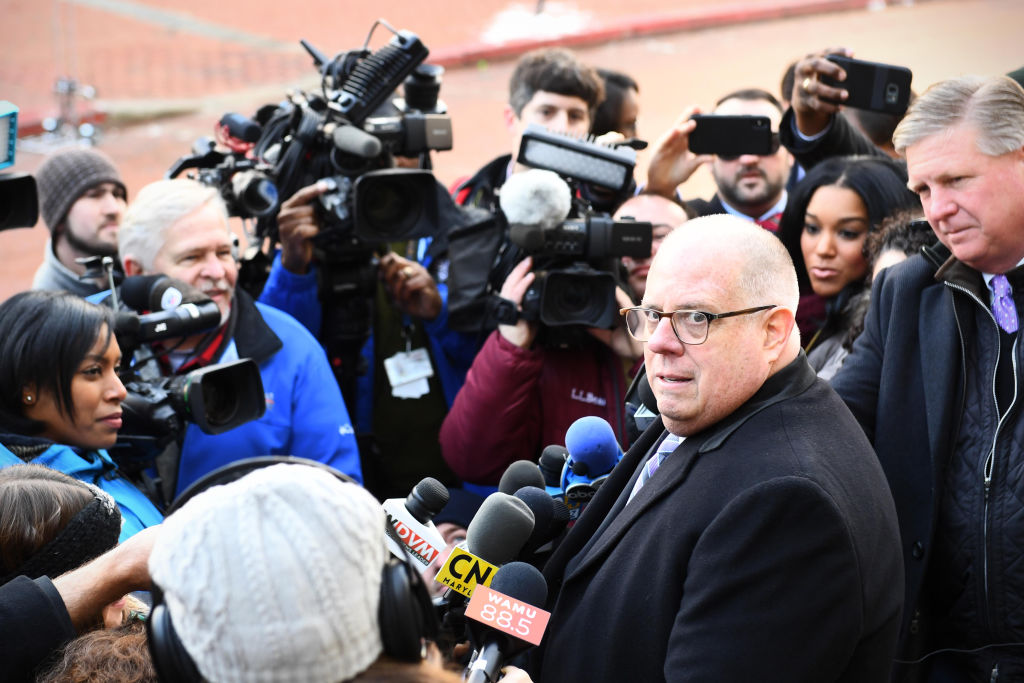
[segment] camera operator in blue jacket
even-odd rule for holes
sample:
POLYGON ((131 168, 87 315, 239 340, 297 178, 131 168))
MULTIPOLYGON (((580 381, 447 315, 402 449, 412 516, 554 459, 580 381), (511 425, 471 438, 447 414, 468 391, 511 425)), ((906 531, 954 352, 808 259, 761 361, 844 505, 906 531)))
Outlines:
MULTIPOLYGON (((375 262, 378 283, 373 296, 369 335, 361 349, 353 409, 367 487, 379 498, 403 496, 426 475, 453 486, 459 482, 442 459, 437 435, 441 424, 462 385, 480 344, 476 335, 455 332, 448 328, 447 260, 444 241, 424 238, 390 246, 404 250, 404 255, 390 250, 375 262), (412 374, 401 376, 394 370, 395 364, 412 368, 412 374), (430 374, 402 383, 408 376, 430 374)), ((312 203, 329 188, 320 181, 299 190, 281 205, 277 218, 281 246, 258 301, 290 313, 314 334, 321 336, 324 305, 319 288, 324 264, 317 263, 312 239, 323 230, 312 203)))

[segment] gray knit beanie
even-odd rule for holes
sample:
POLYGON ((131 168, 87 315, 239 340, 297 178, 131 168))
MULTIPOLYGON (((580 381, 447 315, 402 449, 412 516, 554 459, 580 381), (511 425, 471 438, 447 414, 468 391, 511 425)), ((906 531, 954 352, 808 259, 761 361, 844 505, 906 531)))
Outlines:
POLYGON ((383 651, 378 616, 383 569, 387 558, 384 510, 372 495, 356 484, 342 482, 328 471, 305 465, 279 464, 254 471, 236 481, 202 491, 166 519, 148 560, 152 580, 159 586, 181 642, 206 680, 222 683, 332 683, 349 680, 368 668, 383 651))
POLYGON ((73 147, 59 150, 48 157, 35 174, 39 199, 41 215, 52 236, 58 225, 63 221, 74 202, 91 188, 102 183, 109 182, 117 184, 127 197, 126 188, 116 168, 110 159, 102 153, 90 148, 73 147))

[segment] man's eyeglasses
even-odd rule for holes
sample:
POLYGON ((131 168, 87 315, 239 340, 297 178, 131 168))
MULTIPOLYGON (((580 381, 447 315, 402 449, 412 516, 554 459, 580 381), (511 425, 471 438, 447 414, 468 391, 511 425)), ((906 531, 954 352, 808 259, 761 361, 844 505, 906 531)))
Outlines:
POLYGON ((670 316, 670 323, 674 333, 681 343, 691 345, 699 345, 704 343, 708 336, 710 323, 714 320, 753 313, 774 308, 776 305, 765 305, 757 307, 717 314, 694 310, 680 310, 669 312, 663 312, 652 308, 640 307, 624 308, 620 310, 620 314, 624 315, 627 329, 631 336, 638 341, 645 342, 649 340, 663 316, 670 316))
MULTIPOLYGON (((762 155, 760 154, 757 156, 768 156, 776 153, 781 146, 779 132, 773 132, 771 136, 771 143, 770 152, 762 155)), ((720 160, 729 162, 734 161, 742 155, 735 155, 719 154, 717 155, 720 160)))

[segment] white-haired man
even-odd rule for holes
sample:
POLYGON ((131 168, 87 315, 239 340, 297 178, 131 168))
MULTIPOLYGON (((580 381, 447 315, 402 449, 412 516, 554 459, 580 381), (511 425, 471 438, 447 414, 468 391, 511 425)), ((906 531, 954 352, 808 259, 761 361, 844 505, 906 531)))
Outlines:
POLYGON ((259 364, 267 403, 265 416, 218 435, 205 434, 195 425, 189 425, 183 443, 174 490, 179 492, 204 474, 237 459, 262 455, 293 455, 320 460, 361 481, 360 462, 353 429, 339 389, 324 352, 314 337, 290 315, 254 301, 246 292, 235 287, 238 272, 226 208, 217 191, 190 179, 156 181, 142 189, 127 211, 119 237, 119 251, 127 276, 162 273, 191 284, 215 301, 223 314, 221 324, 216 330, 185 340, 165 351, 163 358, 168 371, 180 374, 211 363, 251 358, 259 364))
POLYGON ((940 242, 897 266, 883 271, 875 281, 864 331, 833 384, 867 432, 887 474, 899 512, 907 586, 899 660, 913 661, 898 678, 927 681, 1024 680, 1024 616, 1018 606, 1024 598, 1024 526, 1021 522, 1024 496, 1024 424, 1020 409, 1024 362, 1018 327, 1024 283, 1024 89, 1008 77, 959 77, 935 84, 914 102, 894 133, 894 146, 907 160, 909 187, 918 193, 926 216, 940 242))

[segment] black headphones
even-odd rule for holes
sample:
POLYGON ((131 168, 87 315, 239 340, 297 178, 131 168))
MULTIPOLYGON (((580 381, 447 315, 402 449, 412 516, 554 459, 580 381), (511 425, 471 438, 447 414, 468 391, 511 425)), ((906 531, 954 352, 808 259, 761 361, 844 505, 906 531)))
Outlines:
MULTIPOLYGON (((390 554, 383 569, 378 615, 384 654, 401 661, 418 662, 424 655, 423 639, 434 640, 438 634, 436 615, 428 592, 418 571, 408 560, 390 554)), ((147 639, 155 671, 162 683, 190 683, 203 680, 194 662, 177 635, 159 586, 153 584, 153 606, 147 622, 147 639)), ((329 472, 343 482, 356 483, 351 477, 317 461, 288 456, 264 456, 237 461, 214 471, 196 481, 178 496, 166 512, 168 516, 197 494, 213 486, 230 483, 257 469, 276 464, 297 464, 316 467, 329 472)))

